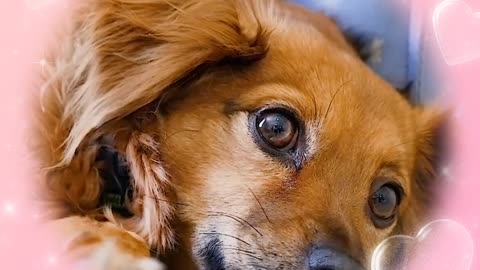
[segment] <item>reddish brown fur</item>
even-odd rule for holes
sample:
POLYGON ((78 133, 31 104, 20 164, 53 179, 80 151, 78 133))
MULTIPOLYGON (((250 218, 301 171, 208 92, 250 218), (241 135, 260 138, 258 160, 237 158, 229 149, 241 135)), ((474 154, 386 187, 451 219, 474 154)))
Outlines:
MULTIPOLYGON (((198 262, 197 253, 202 241, 201 231, 220 230, 243 237, 249 246, 228 238, 222 240, 237 248, 249 248, 264 259, 262 263, 267 267, 293 269, 301 266, 305 249, 315 242, 333 242, 366 266, 373 248, 384 238, 394 233, 412 233, 424 216, 425 185, 419 182, 433 178, 430 156, 434 154, 431 139, 442 118, 432 110, 414 108, 389 85, 374 74, 360 60, 332 22, 325 17, 279 1, 227 0, 89 0, 89 6, 83 7, 62 51, 57 54, 36 114, 38 124, 38 157, 46 173, 43 190, 56 217, 83 216, 103 221, 108 220, 140 236, 151 248, 157 248, 167 256, 175 249, 185 252, 198 262), (246 125, 247 113, 275 102, 295 109, 306 125, 309 153, 302 169, 295 172, 263 153, 252 140, 246 125), (135 217, 128 219, 116 217, 108 210, 97 209, 102 188, 95 159, 99 145, 97 140, 103 136, 113 136, 116 148, 129 160, 136 191, 135 217), (405 188, 406 198, 401 207, 396 225, 383 230, 373 227, 365 212, 365 204, 372 181, 379 177, 395 178, 405 188), (222 213, 240 217, 254 227, 240 226, 222 213)), ((240 253, 226 253, 227 265, 247 265, 251 259, 240 253)), ((180 264, 173 255, 166 260, 176 267, 180 264)))

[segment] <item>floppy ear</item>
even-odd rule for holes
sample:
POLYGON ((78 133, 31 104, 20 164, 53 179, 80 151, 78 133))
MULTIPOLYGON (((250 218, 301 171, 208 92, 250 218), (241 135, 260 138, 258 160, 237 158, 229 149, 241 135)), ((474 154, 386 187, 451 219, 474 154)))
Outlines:
POLYGON ((440 190, 444 185, 444 176, 441 172, 442 168, 448 161, 448 123, 447 112, 436 108, 429 108, 419 107, 414 109, 416 141, 415 142, 415 158, 411 186, 411 193, 412 199, 405 214, 407 217, 401 220, 400 226, 404 230, 412 233, 416 233, 418 229, 418 225, 423 226, 422 222, 431 214, 440 196, 440 190))
POLYGON ((205 0, 98 0, 88 2, 89 6, 81 9, 79 22, 74 26, 61 53, 56 58, 44 89, 41 107, 36 113, 35 121, 39 123, 38 136, 40 166, 47 168, 48 198, 63 211, 58 215, 79 214, 100 215, 117 222, 144 237, 149 245, 164 249, 173 245, 173 233, 169 225, 173 212, 173 207, 168 199, 169 188, 167 175, 162 166, 159 153, 160 145, 155 131, 148 131, 147 123, 134 116, 154 102, 160 103, 166 91, 178 82, 183 81, 205 65, 211 65, 226 59, 253 59, 266 53, 265 33, 255 18, 255 4, 245 5, 245 1, 205 0), (109 209, 103 213, 97 211, 102 190, 102 181, 99 170, 106 161, 97 159, 101 138, 111 138, 110 146, 126 159, 138 199, 133 206, 134 217, 127 219, 115 218, 109 209))
POLYGON ((435 109, 417 108, 416 113, 416 150, 416 156, 414 176, 414 189, 416 195, 425 206, 430 208, 435 201, 437 191, 441 184, 442 177, 441 170, 448 160, 447 129, 447 117, 446 112, 435 109))

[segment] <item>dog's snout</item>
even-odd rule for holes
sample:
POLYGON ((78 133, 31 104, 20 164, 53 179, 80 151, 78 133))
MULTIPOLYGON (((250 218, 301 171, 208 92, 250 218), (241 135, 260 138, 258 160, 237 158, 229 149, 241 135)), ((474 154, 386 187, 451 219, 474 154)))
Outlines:
POLYGON ((346 254, 335 249, 330 247, 315 246, 311 248, 311 249, 308 255, 307 262, 307 269, 312 270, 359 270, 363 268, 352 258, 346 254))

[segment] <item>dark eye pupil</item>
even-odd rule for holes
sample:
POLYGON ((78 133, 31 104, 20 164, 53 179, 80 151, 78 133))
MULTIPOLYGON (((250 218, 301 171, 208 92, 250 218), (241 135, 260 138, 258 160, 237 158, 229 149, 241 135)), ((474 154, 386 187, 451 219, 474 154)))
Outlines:
MULTIPOLYGON (((281 135, 282 132, 284 131, 283 126, 278 125, 280 124, 275 124, 272 129, 273 129, 273 132, 276 136, 281 135)), ((280 119, 277 118, 276 121, 278 122, 280 119)))
POLYGON ((382 193, 380 196, 379 194, 376 198, 376 203, 379 204, 384 204, 387 200, 383 195, 382 193))
POLYGON ((386 186, 382 186, 371 196, 370 201, 370 206, 373 212, 377 217, 385 219, 391 218, 393 216, 398 203, 397 195, 395 191, 392 187, 386 186))
POLYGON ((271 112, 260 115, 257 120, 257 130, 258 132, 266 143, 271 146, 278 149, 283 149, 292 145, 296 136, 297 132, 297 128, 292 120, 288 117, 280 113, 271 112))

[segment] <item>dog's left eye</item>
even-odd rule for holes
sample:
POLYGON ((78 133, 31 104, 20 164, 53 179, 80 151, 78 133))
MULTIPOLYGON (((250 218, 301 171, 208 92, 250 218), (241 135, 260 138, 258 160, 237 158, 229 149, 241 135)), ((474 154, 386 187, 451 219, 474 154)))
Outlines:
POLYGON ((377 227, 382 228, 387 227, 392 224, 395 218, 396 212, 401 200, 401 192, 397 186, 393 184, 385 184, 380 187, 375 191, 371 194, 368 203, 372 214, 372 220, 377 227))
POLYGON ((289 114, 280 110, 267 110, 257 115, 256 121, 256 131, 259 136, 268 146, 277 150, 286 151, 290 150, 295 146, 298 136, 298 122, 289 114))

